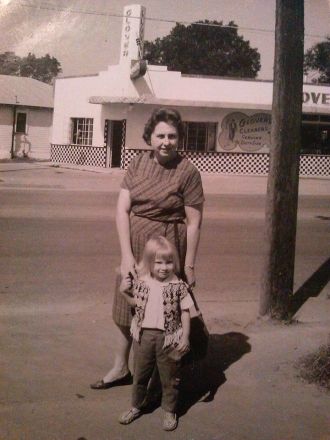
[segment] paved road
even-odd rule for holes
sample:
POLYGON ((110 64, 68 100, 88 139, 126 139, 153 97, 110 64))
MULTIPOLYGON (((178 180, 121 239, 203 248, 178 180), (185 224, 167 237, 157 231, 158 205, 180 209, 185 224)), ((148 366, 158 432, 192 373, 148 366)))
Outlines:
MULTIPOLYGON (((114 222, 115 191, 106 191, 104 187, 113 178, 113 186, 118 187, 118 176, 89 176, 87 186, 84 173, 65 171, 66 178, 59 174, 62 180, 55 183, 47 168, 36 176, 18 180, 13 173, 0 178, 6 182, 0 193, 1 265, 0 273, 2 306, 1 317, 6 330, 1 366, 5 381, 0 394, 3 405, 1 413, 2 423, 0 438, 7 440, 60 440, 84 438, 88 440, 119 439, 145 439, 164 438, 160 428, 161 414, 157 413, 136 424, 136 428, 125 430, 116 423, 117 414, 126 409, 130 392, 129 387, 99 393, 88 390, 88 383, 101 376, 112 357, 111 349, 115 343, 111 331, 113 325, 110 318, 114 269, 118 263, 119 251, 114 222)), ((215 194, 208 191, 206 209, 198 263, 199 296, 211 329, 216 331, 236 328, 235 319, 241 319, 237 328, 242 329, 242 319, 249 321, 255 318, 258 306, 259 281, 262 262, 264 195, 215 194), (243 304, 242 316, 237 315, 238 304, 243 304)), ((208 406, 194 405, 180 423, 179 429, 171 436, 176 439, 193 440, 228 439, 279 440, 274 433, 262 438, 263 429, 257 425, 244 427, 248 433, 238 432, 239 413, 246 410, 243 403, 252 398, 247 389, 238 392, 236 377, 228 393, 225 408, 222 400, 226 394, 226 387, 222 395, 208 406)), ((329 197, 304 195, 300 201, 297 252, 296 287, 300 286, 329 256, 329 197)), ((243 332, 238 332, 235 337, 236 361, 251 349, 243 332)), ((306 422, 306 435, 313 439, 314 421, 306 422)), ((235 360, 230 356, 227 366, 235 360)))

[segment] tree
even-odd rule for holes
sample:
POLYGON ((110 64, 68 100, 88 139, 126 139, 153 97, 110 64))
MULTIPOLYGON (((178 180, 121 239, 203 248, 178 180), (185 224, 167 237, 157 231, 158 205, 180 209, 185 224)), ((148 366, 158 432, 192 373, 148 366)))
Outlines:
POLYGON ((39 58, 30 53, 25 57, 22 58, 16 55, 12 52, 6 52, 0 55, 0 74, 11 75, 16 76, 29 77, 51 84, 56 76, 62 71, 61 66, 57 59, 47 54, 44 56, 39 58))
POLYGON ((260 55, 257 50, 250 47, 250 43, 238 35, 237 26, 233 21, 228 22, 228 27, 224 27, 222 22, 203 20, 187 26, 177 23, 175 27, 171 30, 170 34, 162 38, 158 38, 153 42, 146 41, 144 45, 144 58, 148 60, 150 64, 162 65, 166 65, 169 70, 177 70, 186 74, 198 74, 222 76, 230 76, 255 78, 260 68, 260 55))
POLYGON ((20 57, 16 56, 14 52, 13 52, 8 51, 1 54, 0 55, 0 73, 4 75, 10 75, 19 76, 20 68, 20 61, 21 61, 20 57))
POLYGON ((306 52, 305 56, 304 65, 304 70, 306 74, 310 71, 315 71, 319 73, 319 76, 313 80, 313 82, 330 83, 330 37, 327 37, 326 41, 321 42, 316 44, 306 52))
POLYGON ((33 54, 29 53, 27 57, 22 58, 21 63, 20 76, 29 77, 48 83, 52 83, 54 77, 56 77, 61 70, 60 64, 56 58, 52 57, 48 54, 42 57, 38 58, 33 54))

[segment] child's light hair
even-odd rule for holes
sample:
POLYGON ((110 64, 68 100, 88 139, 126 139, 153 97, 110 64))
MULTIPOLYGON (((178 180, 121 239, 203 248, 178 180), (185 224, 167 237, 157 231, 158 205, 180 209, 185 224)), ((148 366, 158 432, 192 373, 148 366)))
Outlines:
POLYGON ((164 236, 156 236, 158 237, 153 237, 148 240, 143 251, 143 255, 138 268, 139 275, 151 275, 152 273, 156 257, 171 257, 173 261, 174 268, 174 272, 179 275, 180 271, 180 265, 178 253, 176 249, 172 243, 167 240, 164 236))

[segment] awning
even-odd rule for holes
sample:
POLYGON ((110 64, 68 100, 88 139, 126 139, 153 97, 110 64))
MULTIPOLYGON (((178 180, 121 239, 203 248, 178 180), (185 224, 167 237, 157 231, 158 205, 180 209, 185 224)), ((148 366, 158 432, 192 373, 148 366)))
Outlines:
POLYGON ((104 105, 109 104, 140 104, 149 105, 172 106, 191 107, 214 108, 246 109, 250 109, 271 110, 271 105, 251 103, 235 102, 206 101, 189 100, 171 99, 160 98, 149 95, 143 95, 136 97, 101 96, 91 96, 89 99, 89 103, 94 104, 100 104, 104 105))

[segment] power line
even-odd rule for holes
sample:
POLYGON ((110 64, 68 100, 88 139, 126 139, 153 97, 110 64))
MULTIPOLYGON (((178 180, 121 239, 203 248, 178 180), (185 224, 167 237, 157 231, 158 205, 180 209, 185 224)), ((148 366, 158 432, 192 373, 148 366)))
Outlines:
MULTIPOLYGON (((231 25, 227 25, 212 23, 202 23, 187 21, 180 21, 176 20, 159 18, 155 17, 147 17, 146 15, 145 20, 153 22, 153 21, 166 23, 170 24, 174 24, 178 23, 184 25, 192 25, 208 27, 216 27, 221 28, 234 29, 244 31, 267 33, 275 34, 275 30, 258 28, 251 28, 231 25)), ((63 8, 56 7, 55 5, 45 3, 42 5, 37 5, 20 1, 21 6, 35 9, 48 10, 59 12, 62 12, 80 14, 118 18, 122 18, 125 16, 122 14, 108 13, 102 12, 82 10, 81 9, 63 8)), ((324 35, 309 34, 305 34, 305 37, 312 38, 322 39, 326 39, 328 37, 324 35)), ((136 16, 130 16, 131 19, 140 19, 140 17, 136 16)))

